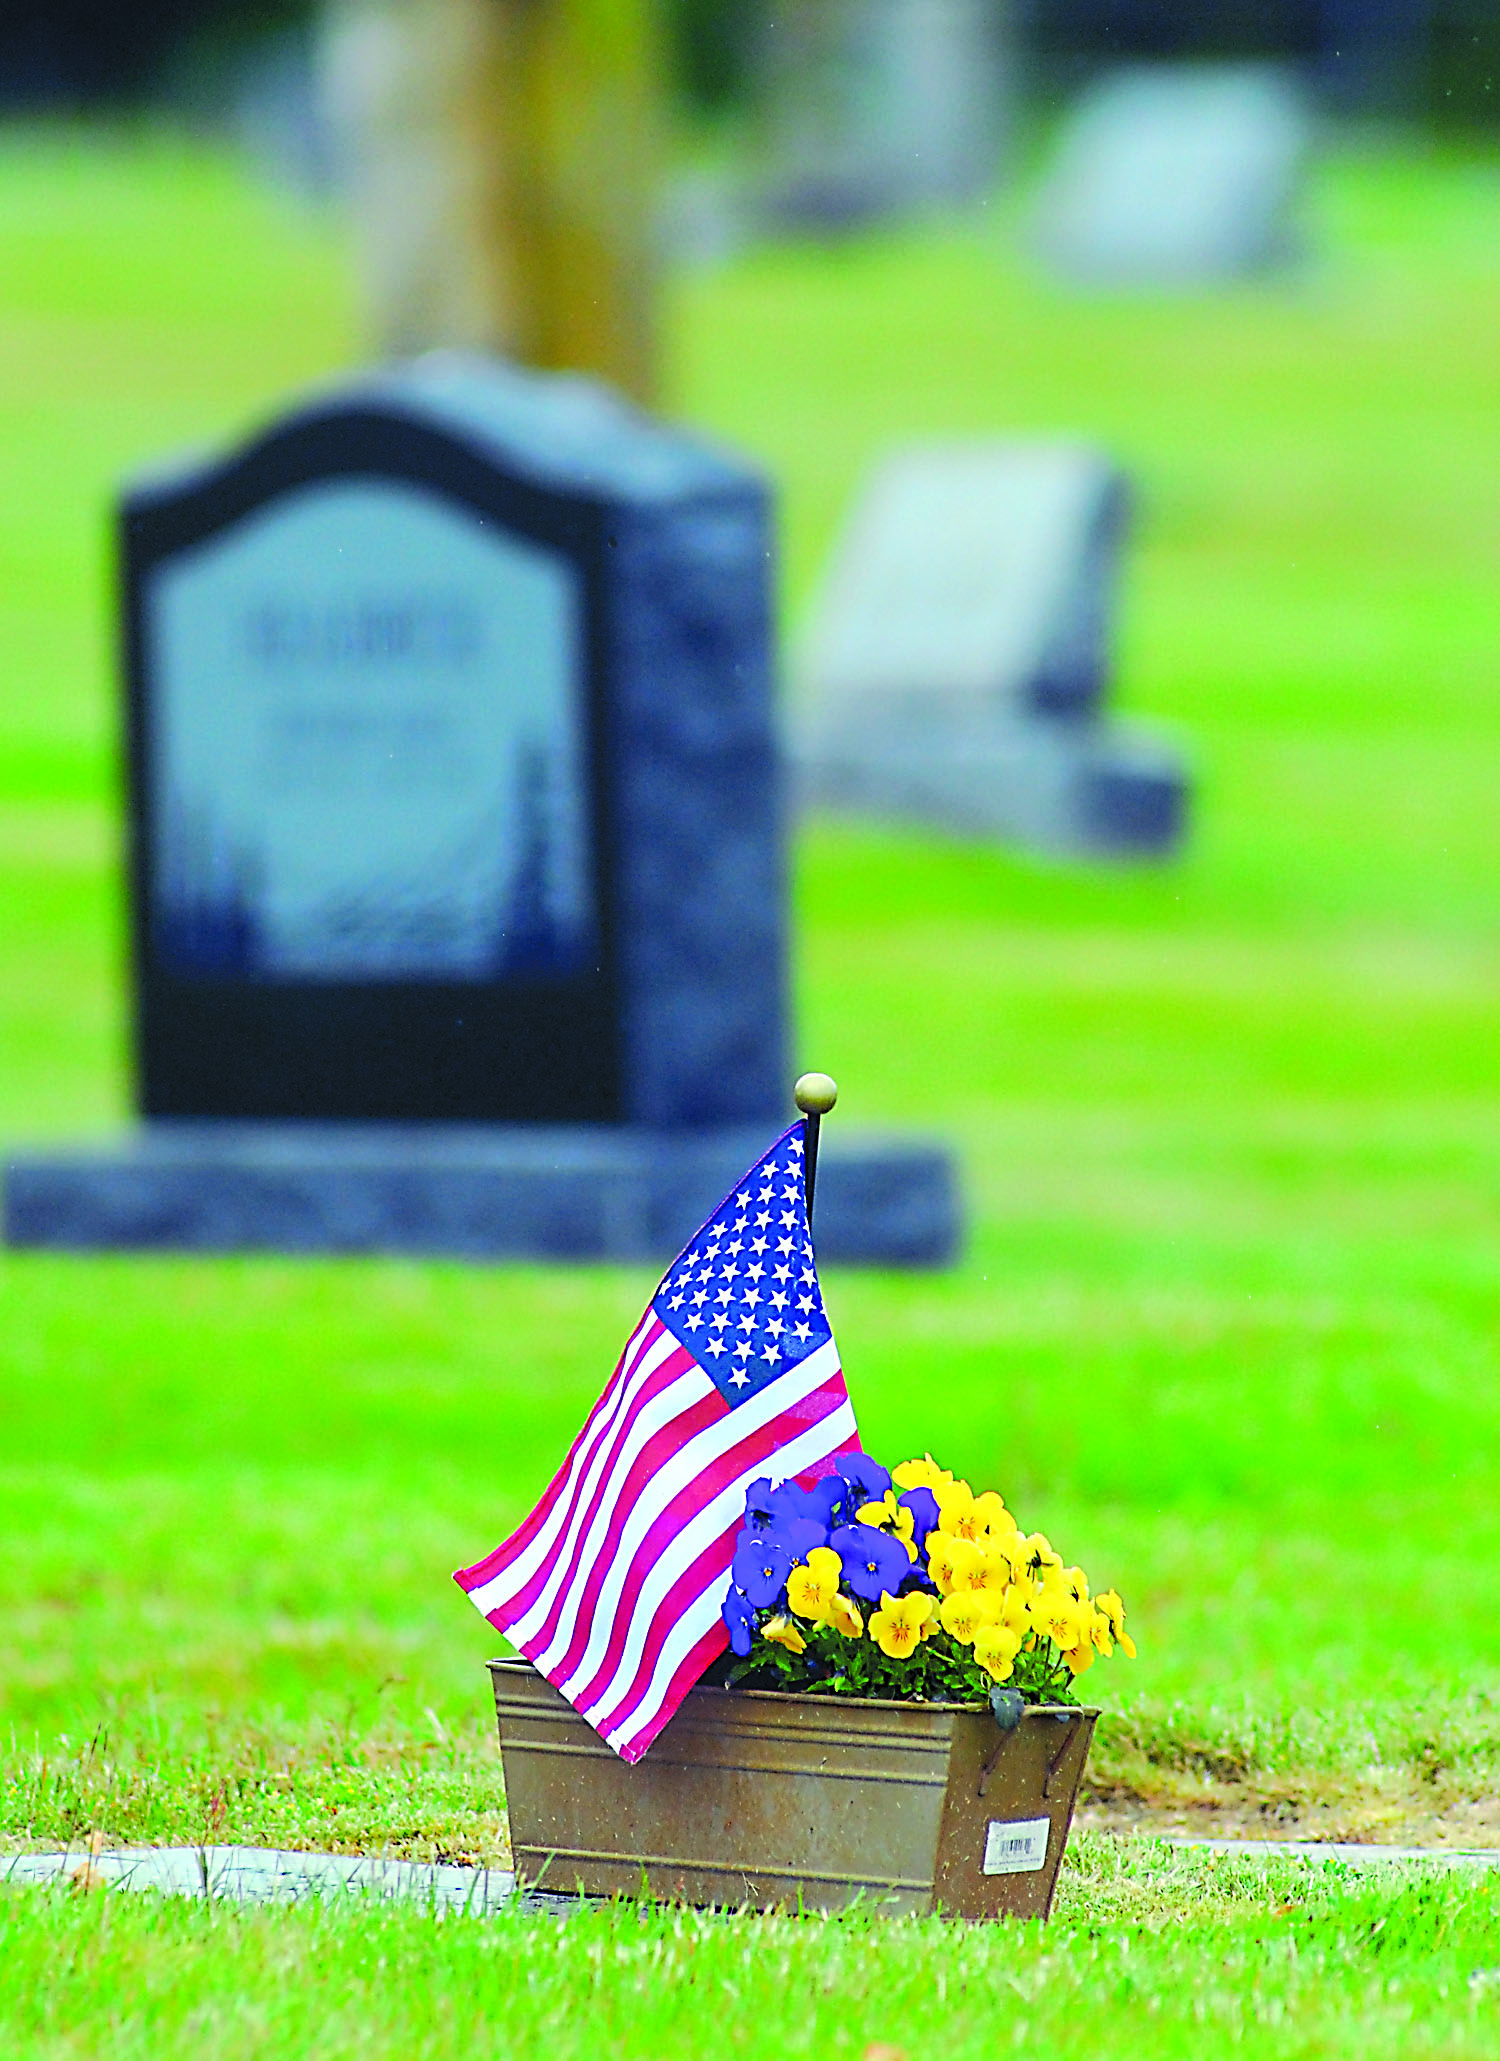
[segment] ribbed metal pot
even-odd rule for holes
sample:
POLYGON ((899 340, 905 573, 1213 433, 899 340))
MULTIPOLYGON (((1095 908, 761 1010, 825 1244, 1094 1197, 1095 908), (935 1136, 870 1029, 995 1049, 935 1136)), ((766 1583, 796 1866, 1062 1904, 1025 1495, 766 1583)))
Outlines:
POLYGON ((989 1709, 946 1704, 840 1699, 750 1690, 694 1689, 639 1764, 620 1762, 558 1692, 524 1660, 491 1661, 516 1876, 526 1886, 592 1894, 639 1893, 701 1905, 837 1911, 859 1901, 885 1914, 1045 1917, 1049 1911, 1098 1710, 1028 1707, 1014 1730, 1002 1731, 989 1709))

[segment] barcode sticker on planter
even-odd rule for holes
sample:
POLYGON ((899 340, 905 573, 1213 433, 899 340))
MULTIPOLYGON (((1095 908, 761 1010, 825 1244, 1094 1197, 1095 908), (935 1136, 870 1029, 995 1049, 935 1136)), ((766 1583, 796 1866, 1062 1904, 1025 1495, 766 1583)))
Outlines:
POLYGON ((1024 1821, 990 1821, 987 1828, 983 1872, 990 1875, 1040 1871, 1045 1866, 1051 1819, 1043 1817, 1024 1821))

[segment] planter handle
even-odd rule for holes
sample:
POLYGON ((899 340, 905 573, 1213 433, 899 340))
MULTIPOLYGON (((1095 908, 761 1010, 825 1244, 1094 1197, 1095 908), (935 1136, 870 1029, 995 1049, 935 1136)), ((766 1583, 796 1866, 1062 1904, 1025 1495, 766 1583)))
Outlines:
POLYGON ((1044 1799, 1050 1800, 1053 1783, 1061 1768, 1062 1764, 1078 1733, 1082 1728, 1082 1719, 1069 1714, 1058 1719, 1066 1727, 1063 1739, 1049 1762, 1042 1792, 1044 1799))
POLYGON ((1010 1735, 1018 1729, 1025 1711, 1024 1701, 1017 1691, 996 1686, 990 1690, 990 1704, 1001 1735, 999 1742, 981 1769, 978 1784, 978 1794, 982 1799, 986 1794, 989 1783, 1010 1735))

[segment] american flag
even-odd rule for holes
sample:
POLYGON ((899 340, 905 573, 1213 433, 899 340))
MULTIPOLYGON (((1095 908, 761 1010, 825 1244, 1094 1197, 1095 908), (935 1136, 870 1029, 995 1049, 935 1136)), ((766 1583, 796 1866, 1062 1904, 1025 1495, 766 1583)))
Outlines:
POLYGON ((818 1282, 803 1192, 803 1127, 796 1123, 757 1163, 668 1270, 565 1462, 535 1510, 494 1554, 454 1577, 480 1611, 552 1682, 627 1763, 639 1759, 728 1639, 721 1611, 749 1485, 764 1475, 813 1479, 859 1439, 818 1282))

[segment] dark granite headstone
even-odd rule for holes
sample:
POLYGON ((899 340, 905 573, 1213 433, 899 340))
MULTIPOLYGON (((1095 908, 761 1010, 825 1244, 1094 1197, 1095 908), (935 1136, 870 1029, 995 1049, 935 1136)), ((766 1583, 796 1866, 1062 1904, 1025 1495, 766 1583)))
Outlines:
MULTIPOLYGON (((771 510, 764 482, 734 458, 639 414, 593 383, 445 355, 347 384, 310 402, 229 456, 141 480, 125 498, 122 523, 136 1062, 143 1131, 110 1151, 18 1161, 8 1171, 6 1232, 18 1243, 525 1252, 575 1257, 665 1250, 694 1230, 788 1112, 786 903, 780 785, 771 696, 771 510)), ((868 1165, 873 1212, 831 1168, 819 1239, 851 1257, 938 1260, 952 1248, 957 1221, 945 1162, 900 1150, 868 1165)))
POLYGON ((431 360, 316 401, 228 459, 136 485, 123 513, 141 1107, 147 1116, 586 1121, 673 1125, 774 1119, 786 1099, 784 898, 768 676, 769 499, 758 477, 701 444, 665 431, 583 381, 545 380, 468 361, 431 360))

